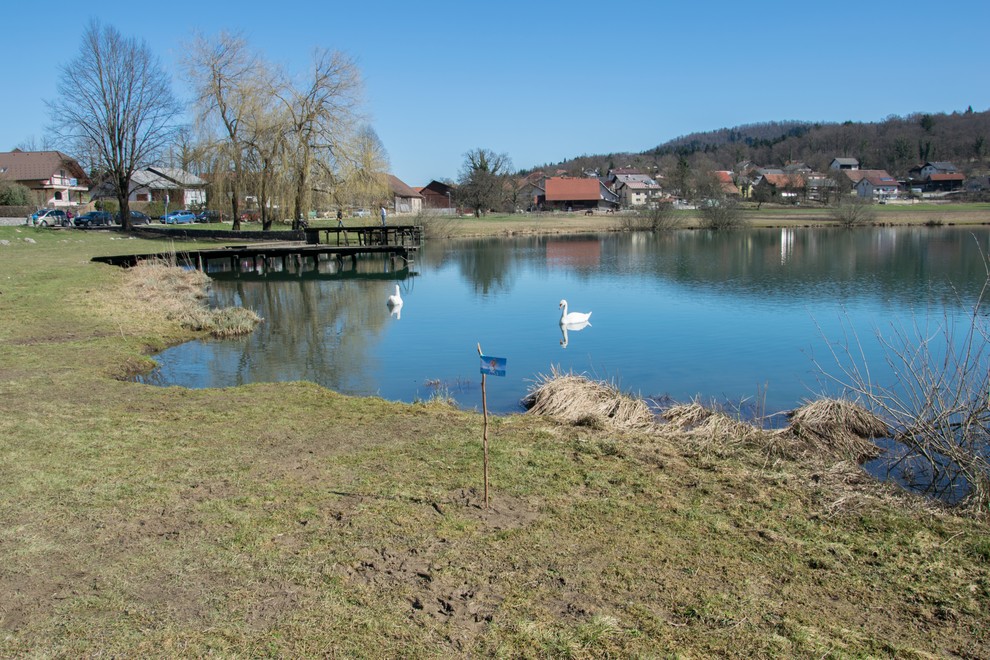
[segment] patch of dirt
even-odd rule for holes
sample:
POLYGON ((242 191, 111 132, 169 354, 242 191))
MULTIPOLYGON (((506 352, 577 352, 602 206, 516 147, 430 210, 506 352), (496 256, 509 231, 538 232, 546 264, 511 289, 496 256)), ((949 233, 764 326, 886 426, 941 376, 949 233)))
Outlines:
POLYGON ((450 492, 442 502, 433 504, 433 508, 443 516, 450 510, 455 510, 474 519, 484 522, 489 529, 500 530, 521 528, 538 519, 538 512, 525 501, 499 492, 489 491, 489 507, 485 509, 484 493, 474 488, 461 488, 450 492))

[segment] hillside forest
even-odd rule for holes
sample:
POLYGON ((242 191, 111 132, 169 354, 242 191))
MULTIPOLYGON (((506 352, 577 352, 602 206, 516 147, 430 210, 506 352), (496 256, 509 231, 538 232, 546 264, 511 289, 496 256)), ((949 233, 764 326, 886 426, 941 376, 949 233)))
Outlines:
POLYGON ((896 177, 904 177, 909 169, 927 161, 950 161, 967 177, 987 174, 990 128, 990 111, 976 112, 971 107, 959 112, 931 114, 892 115, 878 122, 813 123, 797 121, 777 121, 746 125, 681 136, 640 153, 616 153, 583 156, 534 168, 563 170, 575 174, 597 170, 601 175, 617 167, 633 167, 649 172, 668 172, 685 159, 696 171, 733 170, 747 162, 766 167, 778 167, 795 162, 803 162, 816 171, 825 172, 834 157, 853 157, 859 159, 861 168, 886 170, 896 177))

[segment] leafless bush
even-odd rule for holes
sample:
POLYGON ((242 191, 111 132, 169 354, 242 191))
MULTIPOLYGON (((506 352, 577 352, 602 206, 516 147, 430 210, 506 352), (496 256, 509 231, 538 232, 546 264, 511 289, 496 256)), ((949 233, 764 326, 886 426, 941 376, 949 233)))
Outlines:
POLYGON ((441 214, 429 209, 424 209, 417 214, 414 219, 414 224, 418 225, 423 227, 423 233, 425 238, 448 238, 454 236, 459 232, 461 225, 460 221, 452 215, 441 214))
POLYGON ((830 217, 844 227, 851 227, 868 224, 874 220, 876 215, 872 202, 868 199, 858 198, 840 199, 836 206, 832 207, 830 211, 830 217))
POLYGON ((665 202, 652 207, 642 209, 631 215, 623 215, 621 219, 622 226, 629 230, 654 231, 666 231, 680 228, 683 224, 683 220, 677 213, 671 203, 665 202))
POLYGON ((727 230, 743 227, 746 223, 738 204, 735 200, 728 198, 713 198, 702 201, 699 206, 699 212, 702 228, 714 230, 727 230))
POLYGON ((890 427, 890 437, 903 449, 888 467, 892 474, 899 474, 914 489, 923 491, 951 503, 964 503, 985 511, 990 499, 990 353, 987 347, 990 339, 983 302, 990 286, 990 269, 968 320, 968 326, 957 332, 947 314, 935 328, 917 323, 910 329, 895 328, 888 338, 876 332, 886 362, 895 376, 895 383, 878 383, 873 377, 862 346, 855 332, 849 331, 845 343, 830 346, 837 370, 832 371, 816 362, 816 366, 826 379, 841 387, 846 395, 861 401, 890 427))

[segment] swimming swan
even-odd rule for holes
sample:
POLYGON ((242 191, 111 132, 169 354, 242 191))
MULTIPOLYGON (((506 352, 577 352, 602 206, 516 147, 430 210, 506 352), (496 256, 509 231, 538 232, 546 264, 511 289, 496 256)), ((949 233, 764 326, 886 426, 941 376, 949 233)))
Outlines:
POLYGON ((399 285, 395 285, 395 293, 389 296, 387 300, 387 305, 390 307, 395 307, 403 305, 403 301, 400 294, 400 289, 399 285))
POLYGON ((560 321, 560 325, 571 324, 576 324, 585 323, 589 321, 592 312, 584 313, 574 312, 568 313, 567 302, 566 300, 561 300, 559 306, 562 311, 560 321))

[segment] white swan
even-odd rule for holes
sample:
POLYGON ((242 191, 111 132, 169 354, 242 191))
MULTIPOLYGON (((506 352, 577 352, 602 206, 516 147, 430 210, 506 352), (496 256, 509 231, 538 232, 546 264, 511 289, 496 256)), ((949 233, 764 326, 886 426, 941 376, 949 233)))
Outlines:
POLYGON ((399 285, 395 285, 395 293, 389 296, 387 300, 387 305, 390 307, 394 307, 401 306, 403 303, 400 293, 400 289, 399 285))
POLYGON ((589 320, 592 312, 584 313, 574 312, 568 313, 567 300, 561 300, 559 306, 562 311, 560 321, 560 325, 587 323, 589 320))

